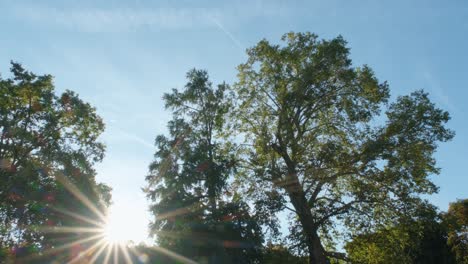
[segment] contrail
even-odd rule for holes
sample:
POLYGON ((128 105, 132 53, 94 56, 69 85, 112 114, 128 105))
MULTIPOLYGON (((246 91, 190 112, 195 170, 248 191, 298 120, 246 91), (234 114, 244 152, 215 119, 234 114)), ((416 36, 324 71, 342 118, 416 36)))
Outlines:
POLYGON ((209 17, 218 28, 224 33, 233 41, 235 45, 243 51, 246 49, 244 47, 241 43, 236 37, 221 24, 218 20, 211 16, 209 16, 209 17))

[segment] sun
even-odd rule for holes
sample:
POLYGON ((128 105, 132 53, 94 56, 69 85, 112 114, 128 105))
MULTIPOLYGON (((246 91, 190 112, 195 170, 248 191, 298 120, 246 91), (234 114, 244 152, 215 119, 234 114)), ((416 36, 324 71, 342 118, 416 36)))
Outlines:
POLYGON ((114 207, 108 215, 107 220, 103 228, 104 238, 108 243, 115 244, 126 244, 132 241, 137 243, 139 239, 136 235, 138 226, 134 223, 133 219, 129 216, 128 212, 124 212, 114 207))
POLYGON ((83 263, 109 263, 113 260, 115 264, 121 256, 127 263, 133 263, 132 258, 137 257, 140 263, 147 263, 148 257, 145 253, 141 252, 135 247, 131 247, 131 244, 137 243, 146 245, 147 249, 157 252, 175 260, 179 263, 190 264, 195 264, 197 263, 168 249, 153 245, 147 244, 148 238, 146 234, 147 223, 144 216, 138 212, 144 211, 133 203, 124 201, 113 204, 107 212, 103 212, 96 207, 76 186, 65 177, 58 175, 57 178, 64 186, 69 191, 85 206, 99 218, 97 221, 93 218, 70 211, 58 208, 52 208, 58 212, 73 218, 93 225, 92 227, 86 226, 63 226, 59 227, 39 226, 39 230, 45 232, 69 234, 67 233, 82 234, 75 240, 73 240, 56 247, 47 249, 43 252, 43 256, 58 256, 63 253, 69 259, 68 264, 83 263))
POLYGON ((115 244, 124 244, 132 240, 131 234, 129 234, 126 230, 126 226, 122 222, 117 219, 111 217, 107 222, 104 227, 104 238, 108 243, 115 244))

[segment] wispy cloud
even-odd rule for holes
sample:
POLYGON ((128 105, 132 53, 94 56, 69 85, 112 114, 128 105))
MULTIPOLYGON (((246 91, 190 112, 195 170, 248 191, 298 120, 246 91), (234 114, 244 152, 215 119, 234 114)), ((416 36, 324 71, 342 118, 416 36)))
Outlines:
POLYGON ((125 139, 139 144, 151 150, 154 150, 154 145, 150 142, 144 139, 133 133, 130 133, 122 129, 115 126, 114 126, 112 132, 117 133, 117 138, 125 139))
POLYGON ((219 10, 203 8, 169 8, 147 9, 122 8, 104 9, 91 8, 85 9, 62 9, 46 7, 22 7, 15 9, 15 15, 19 18, 34 23, 39 23, 64 28, 70 30, 75 30, 85 32, 125 32, 143 29, 176 29, 211 26, 212 22, 208 17, 219 16, 219 10))
POLYGON ((214 17, 210 17, 213 22, 222 32, 226 34, 239 49, 243 50, 245 49, 243 45, 241 43, 231 32, 227 30, 221 22, 214 17))
POLYGON ((55 27, 84 32, 128 32, 145 29, 185 29, 205 27, 214 27, 218 28, 226 34, 239 45, 240 43, 224 26, 225 22, 237 21, 239 23, 244 23, 252 18, 259 17, 276 17, 287 12, 286 8, 281 8, 273 3, 266 5, 261 1, 253 1, 248 5, 236 5, 220 7, 202 7, 174 8, 170 7, 156 8, 117 8, 113 7, 105 8, 58 8, 34 5, 30 6, 15 6, 10 10, 13 16, 24 22, 55 27))

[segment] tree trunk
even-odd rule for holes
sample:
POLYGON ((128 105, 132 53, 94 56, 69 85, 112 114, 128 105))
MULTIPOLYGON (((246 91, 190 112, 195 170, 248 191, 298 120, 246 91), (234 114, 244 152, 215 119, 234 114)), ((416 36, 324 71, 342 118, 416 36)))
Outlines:
POLYGON ((293 205, 295 209, 302 227, 304 234, 306 238, 307 247, 309 252, 309 264, 327 264, 330 262, 326 256, 326 252, 322 245, 319 237, 317 234, 317 230, 318 228, 315 224, 314 219, 311 212, 311 209, 308 204, 304 193, 298 181, 293 181, 289 186, 285 186, 285 188, 293 205))
POLYGON ((281 185, 287 193, 299 219, 306 239, 307 246, 309 253, 309 264, 329 264, 328 258, 326 256, 326 252, 322 245, 319 237, 317 233, 318 226, 316 225, 315 220, 311 212, 311 208, 307 201, 304 191, 297 175, 296 164, 290 157, 287 152, 285 147, 282 147, 282 138, 278 133, 278 140, 280 145, 273 144, 272 146, 275 151, 282 156, 288 169, 288 174, 281 185))
POLYGON ((327 257, 326 258, 326 253, 321 243, 320 239, 317 235, 316 233, 315 233, 311 235, 307 235, 308 244, 309 256, 309 263, 312 264, 329 264, 329 261, 327 257))

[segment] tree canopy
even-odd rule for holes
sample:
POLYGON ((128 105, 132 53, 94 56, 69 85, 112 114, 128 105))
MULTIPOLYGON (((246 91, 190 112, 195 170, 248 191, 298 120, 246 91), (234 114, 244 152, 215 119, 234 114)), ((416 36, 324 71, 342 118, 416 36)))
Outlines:
POLYGON ((461 199, 457 201, 450 204, 447 214, 445 216, 446 223, 448 227, 448 244, 451 248, 455 256, 457 263, 461 263, 465 264, 468 263, 468 199, 461 199))
POLYGON ((230 179, 234 171, 234 160, 231 143, 220 140, 225 126, 226 114, 230 106, 226 93, 228 87, 225 83, 213 88, 206 71, 193 69, 187 73, 188 82, 182 92, 175 89, 169 94, 163 95, 167 108, 173 111, 173 118, 168 124, 169 136, 158 135, 156 139, 157 150, 154 161, 150 167, 150 174, 147 178, 148 184, 147 193, 152 202, 151 211, 157 216, 151 227, 152 233, 157 236, 158 245, 165 247, 194 260, 211 263, 256 263, 260 257, 260 249, 263 236, 259 225, 250 211, 248 204, 231 188, 230 179))
POLYGON ((311 263, 327 263, 328 250, 333 249, 333 232, 357 233, 371 230, 375 227, 390 222, 400 215, 411 214, 422 201, 419 194, 433 194, 437 189, 428 176, 440 172, 433 157, 438 143, 450 140, 455 134, 444 126, 450 118, 447 112, 437 108, 430 100, 427 93, 420 91, 397 97, 394 102, 390 102, 390 91, 387 82, 379 82, 369 66, 354 67, 349 56, 349 49, 341 36, 330 40, 320 40, 316 35, 309 33, 288 33, 283 36, 284 45, 276 45, 263 40, 249 50, 247 62, 239 66, 239 79, 235 86, 237 102, 233 115, 234 123, 233 129, 242 132, 247 146, 244 151, 249 157, 244 161, 246 170, 243 181, 248 183, 250 192, 276 191, 284 200, 283 209, 290 208, 297 217, 295 238, 308 252, 311 263))
POLYGON ((102 159, 104 154, 104 145, 97 139, 104 129, 104 123, 92 106, 80 99, 76 93, 68 90, 59 95, 54 91, 53 79, 51 75, 38 76, 24 69, 20 64, 12 62, 11 67, 12 78, 0 79, 0 232, 0 246, 3 250, 3 255, 10 251, 15 257, 37 253, 43 254, 47 250, 77 238, 83 235, 69 232, 58 232, 60 227, 90 227, 89 223, 85 223, 72 215, 78 215, 98 221, 103 221, 96 215, 96 211, 103 212, 110 201, 110 188, 105 185, 96 183, 93 165, 102 159), (77 195, 78 193, 90 203, 86 204, 77 195), (91 204, 95 211, 89 209, 91 204))
MULTIPOLYGON (((273 220, 278 212, 289 210, 292 214, 288 244, 296 254, 307 254, 310 263, 329 263, 334 259, 350 260, 345 253, 336 252, 335 245, 345 238, 355 238, 354 245, 369 239, 388 239, 390 234, 424 234, 415 247, 424 247, 432 235, 440 245, 446 245, 445 233, 431 207, 420 195, 438 191, 429 176, 440 173, 433 156, 439 143, 450 140, 455 134, 444 125, 450 120, 448 112, 437 108, 426 92, 419 90, 390 101, 390 88, 386 82, 379 82, 371 68, 367 65, 356 67, 352 65, 346 41, 341 37, 323 41, 312 33, 288 33, 282 37, 283 45, 271 44, 265 39, 247 51, 248 61, 239 66, 238 80, 233 87, 223 84, 213 89, 205 71, 192 70, 187 74, 188 82, 182 92, 175 89, 164 97, 167 107, 173 111, 174 117, 168 126, 170 137, 160 136, 156 138, 156 158, 150 169, 148 195, 154 203, 152 207, 156 219, 152 227, 161 245, 178 249, 182 254, 195 230, 216 234, 209 224, 221 220, 215 215, 225 215, 222 204, 243 202, 246 214, 257 219, 257 223, 271 230, 270 237, 279 235, 273 220), (415 227, 399 231, 403 219, 415 227), (420 222, 410 219, 418 216, 422 209, 426 213, 420 222)), ((292 253, 284 253, 284 257, 294 259, 292 253)), ((356 254, 358 246, 349 246, 356 254)), ((187 256, 195 256, 195 252, 186 252, 187 256)))
POLYGON ((456 263, 447 240, 448 236, 448 229, 443 214, 438 214, 432 206, 427 205, 419 208, 416 214, 409 216, 403 216, 399 219, 398 224, 379 228, 376 232, 357 235, 351 240, 347 242, 345 246, 348 256, 352 263, 448 263, 456 263))
POLYGON ((432 177, 440 172, 434 156, 438 145, 454 138, 454 132, 446 127, 450 114, 437 107, 424 90, 417 90, 405 95, 391 96, 389 83, 378 80, 371 67, 353 65, 346 41, 340 36, 327 40, 309 32, 284 34, 278 45, 263 39, 247 51, 247 60, 238 67, 238 79, 233 85, 212 83, 206 70, 192 69, 187 73, 185 86, 163 95, 165 107, 173 115, 167 125, 167 133, 156 136, 154 160, 150 163, 144 191, 150 201, 151 222, 150 229, 155 245, 127 245, 102 240, 106 209, 111 201, 111 188, 96 181, 94 166, 104 158, 105 147, 99 139, 105 124, 94 108, 72 91, 56 92, 51 75, 34 75, 17 63, 11 62, 11 78, 0 77, 0 261, 33 263, 108 262, 112 253, 115 262, 123 258, 126 262, 203 263, 468 263, 467 199, 451 203, 447 212, 440 212, 424 198, 438 191, 432 177), (288 234, 282 234, 284 219, 285 213, 289 213, 288 234))

